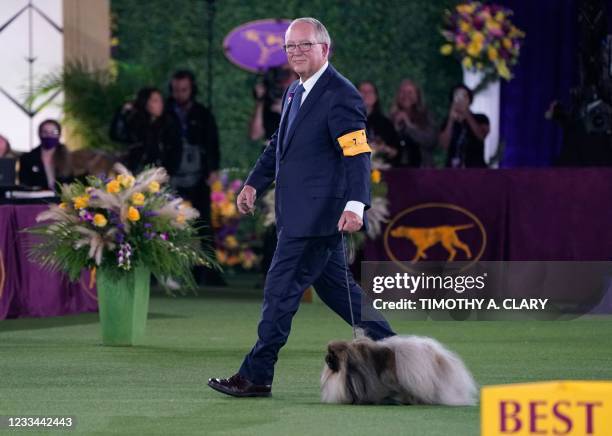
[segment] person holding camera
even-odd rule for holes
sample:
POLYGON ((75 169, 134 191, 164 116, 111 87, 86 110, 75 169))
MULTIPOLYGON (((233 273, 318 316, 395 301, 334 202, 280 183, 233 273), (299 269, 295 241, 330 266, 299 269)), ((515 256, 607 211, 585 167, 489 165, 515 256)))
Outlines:
POLYGON ((436 146, 436 134, 433 120, 425 104, 421 89, 412 80, 406 79, 401 82, 391 109, 391 118, 399 138, 399 147, 393 163, 394 167, 429 167, 433 165, 433 151, 436 146))
POLYGON ((297 79, 297 75, 292 71, 288 65, 270 68, 263 76, 261 80, 256 83, 253 89, 253 94, 255 101, 255 108, 250 121, 249 130, 249 138, 254 141, 263 139, 266 143, 274 133, 280 124, 283 93, 292 82, 297 79))
POLYGON ((484 158, 484 141, 490 130, 489 118, 483 114, 473 114, 469 108, 473 100, 473 91, 461 83, 453 88, 450 95, 451 106, 447 117, 442 124, 442 129, 439 135, 439 143, 447 152, 446 167, 453 168, 487 167, 484 158))

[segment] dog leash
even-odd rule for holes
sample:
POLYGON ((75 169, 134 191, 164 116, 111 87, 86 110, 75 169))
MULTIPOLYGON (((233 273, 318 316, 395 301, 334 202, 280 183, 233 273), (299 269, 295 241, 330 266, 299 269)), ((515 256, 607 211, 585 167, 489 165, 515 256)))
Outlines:
POLYGON ((341 231, 342 244, 344 261, 345 261, 345 281, 348 298, 351 320, 352 332, 354 341, 357 337, 352 304, 351 294, 350 289, 348 271, 348 260, 345 242, 344 234, 345 233, 341 231))

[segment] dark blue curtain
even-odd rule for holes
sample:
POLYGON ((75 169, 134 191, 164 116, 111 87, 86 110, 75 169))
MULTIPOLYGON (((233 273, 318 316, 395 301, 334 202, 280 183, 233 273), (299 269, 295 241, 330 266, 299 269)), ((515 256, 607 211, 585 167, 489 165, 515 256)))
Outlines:
POLYGON ((569 90, 578 84, 577 21, 577 0, 503 0, 499 3, 511 8, 514 12, 513 22, 526 33, 518 65, 513 69, 514 79, 509 82, 502 81, 501 96, 500 131, 501 140, 505 142, 505 151, 501 166, 506 167, 514 167, 525 166, 538 167, 551 165, 561 148, 562 131, 555 123, 544 118, 544 114, 552 100, 559 100, 563 103, 569 103, 569 90))

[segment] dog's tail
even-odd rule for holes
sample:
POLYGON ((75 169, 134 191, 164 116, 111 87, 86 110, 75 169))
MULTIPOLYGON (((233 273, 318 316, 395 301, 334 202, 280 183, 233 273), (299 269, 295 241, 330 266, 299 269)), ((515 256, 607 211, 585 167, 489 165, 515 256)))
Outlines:
POLYGON ((474 225, 472 222, 471 224, 467 224, 463 225, 452 226, 452 228, 456 231, 462 230, 474 227, 474 225))

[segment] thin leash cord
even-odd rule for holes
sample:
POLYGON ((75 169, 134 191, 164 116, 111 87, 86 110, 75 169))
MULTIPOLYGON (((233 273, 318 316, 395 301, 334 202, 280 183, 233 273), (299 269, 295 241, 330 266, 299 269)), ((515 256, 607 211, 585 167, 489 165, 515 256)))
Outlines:
POLYGON ((357 338, 353 311, 351 295, 349 283, 348 270, 348 260, 344 236, 344 232, 341 232, 343 253, 344 257, 345 265, 345 278, 346 288, 348 296, 349 307, 350 311, 353 340, 357 338))

